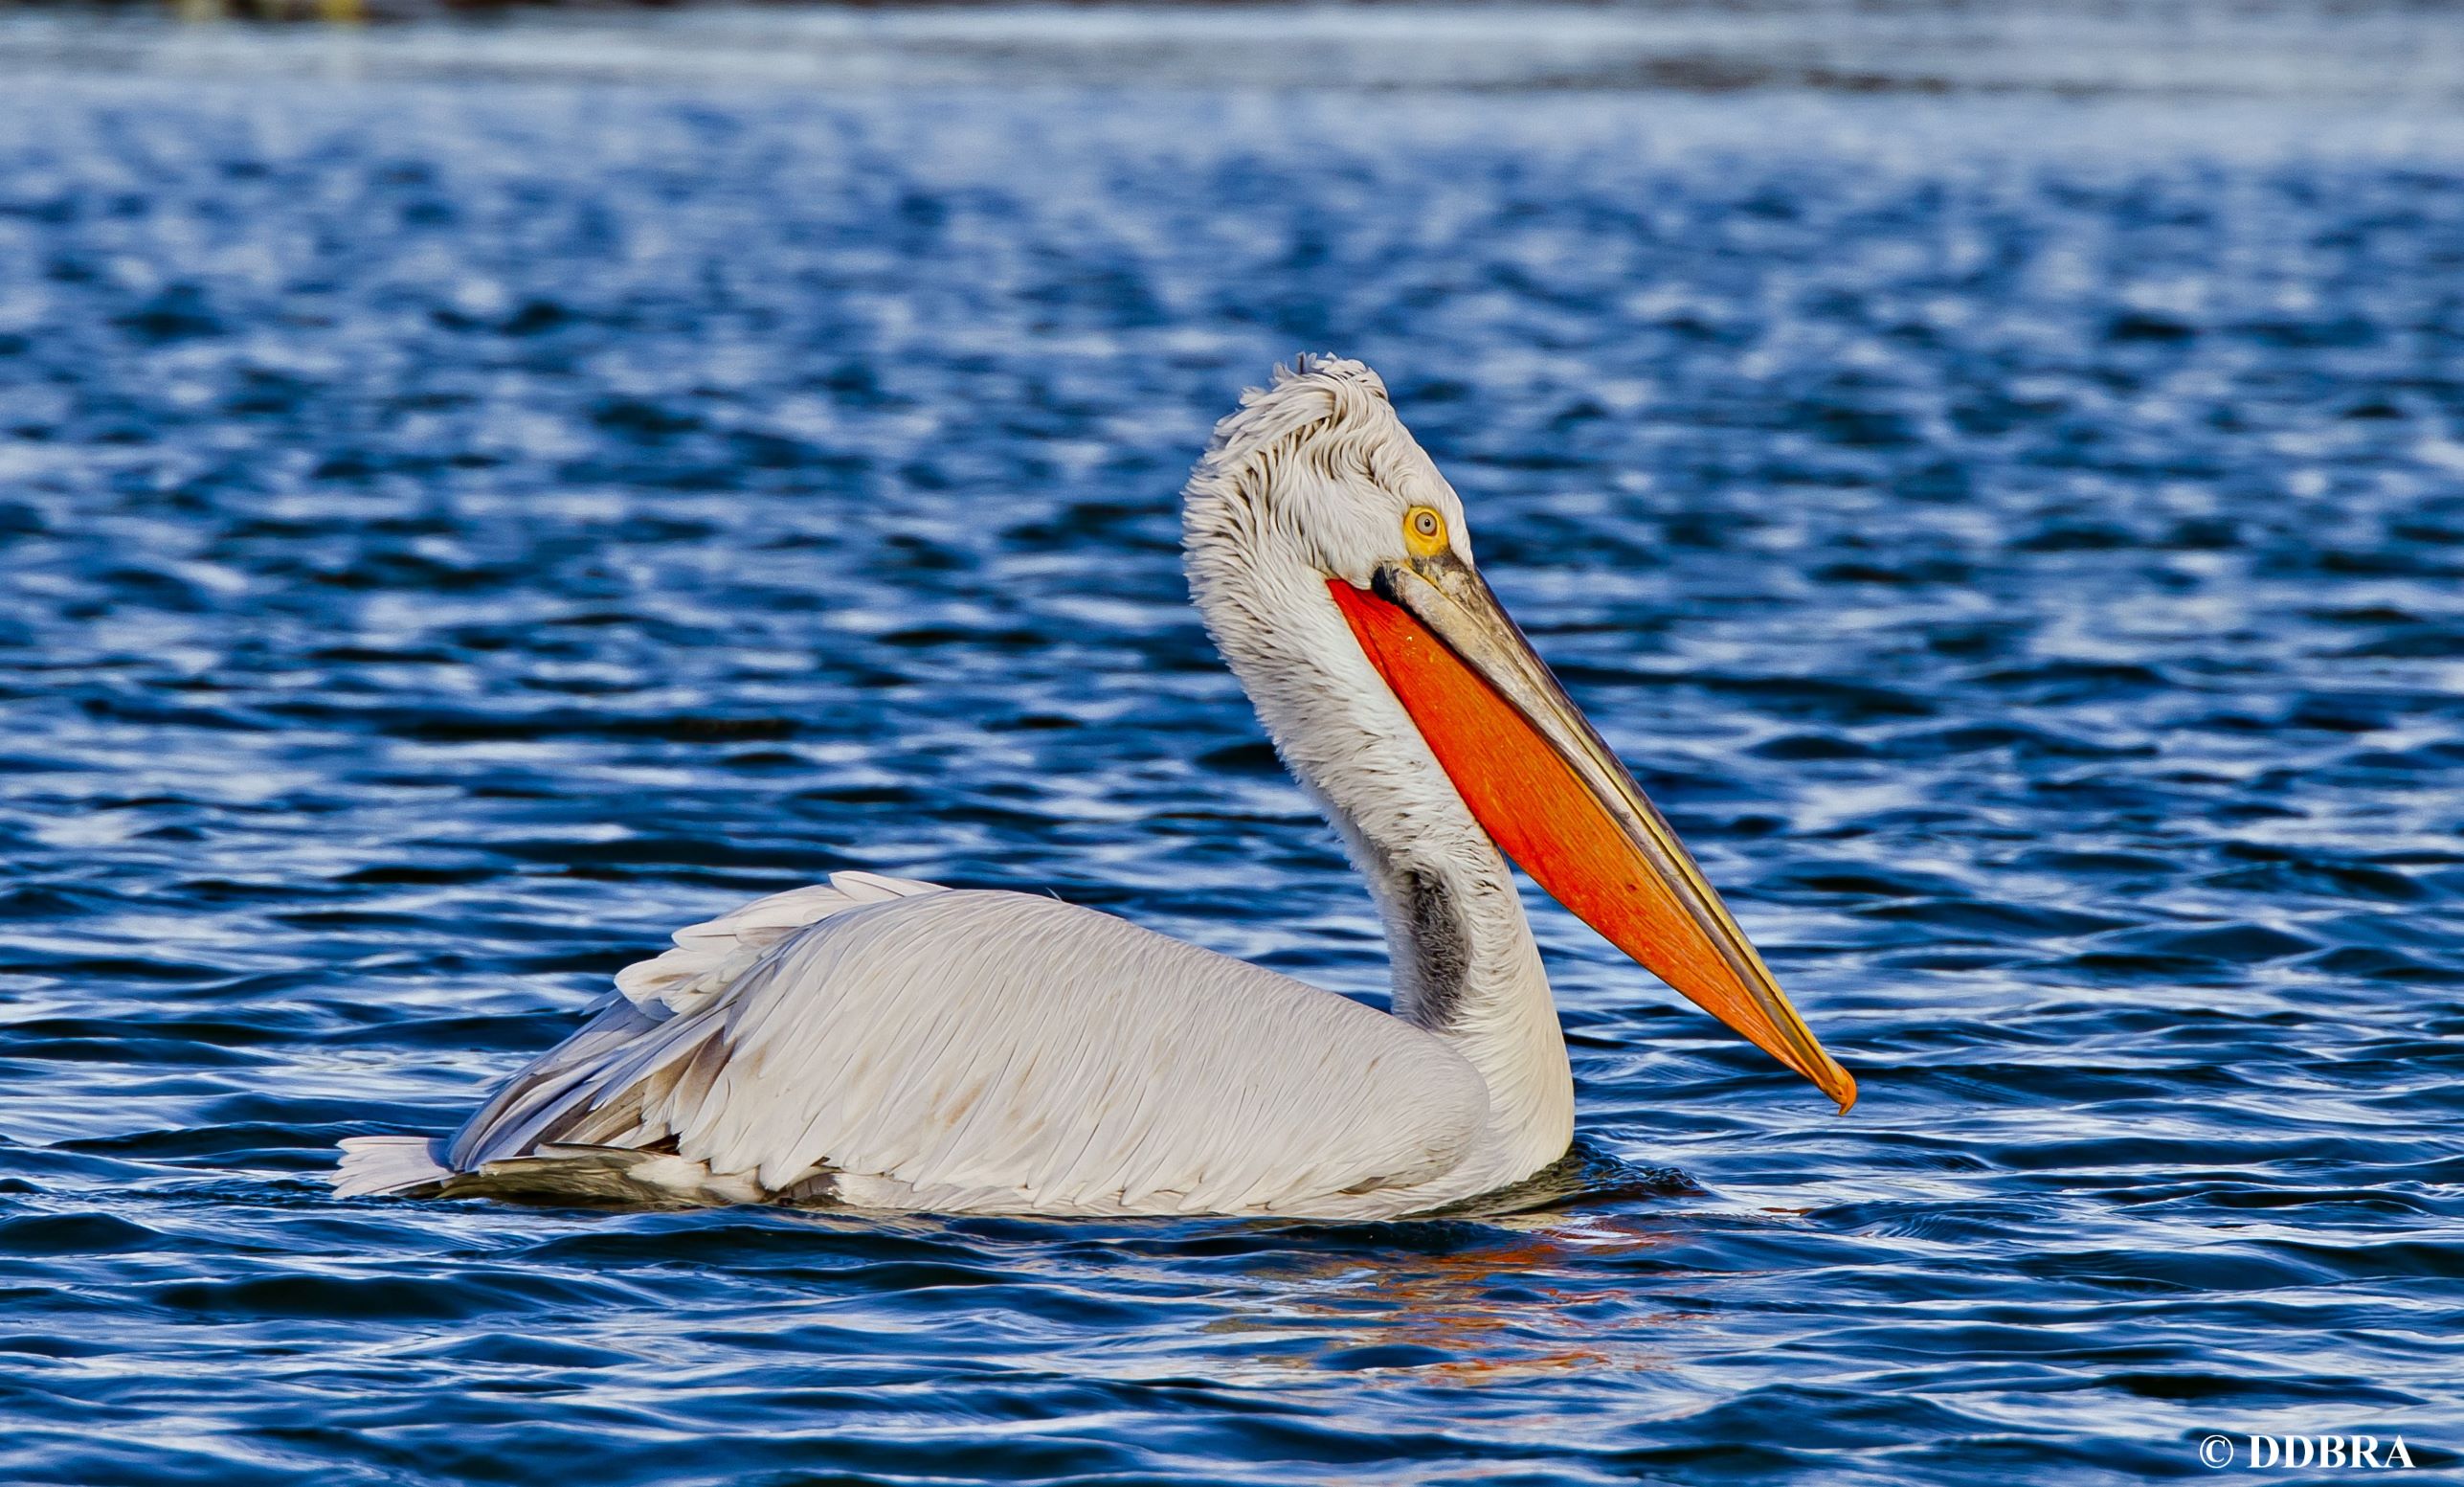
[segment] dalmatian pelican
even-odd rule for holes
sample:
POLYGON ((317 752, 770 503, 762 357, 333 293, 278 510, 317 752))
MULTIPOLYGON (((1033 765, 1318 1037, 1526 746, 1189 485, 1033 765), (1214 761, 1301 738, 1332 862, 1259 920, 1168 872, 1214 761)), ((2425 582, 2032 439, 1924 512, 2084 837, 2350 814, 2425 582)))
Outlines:
POLYGON ((1252 1214, 1371 1220, 1436 1209, 1518 1183, 1569 1151, 1576 1109, 1568 1058, 1544 968, 1506 859, 1645 968, 1848 1109, 1854 1080, 1820 1045, 1674 833, 1504 612, 1476 567, 1462 500, 1400 421, 1378 374, 1355 361, 1308 355, 1221 420, 1183 492, 1185 565, 1197 607, 1287 765, 1336 828, 1379 909, 1392 957, 1392 1013, 1051 897, 843 872, 678 931, 671 950, 618 973, 616 995, 579 1030, 511 1075, 450 1138, 380 1136, 344 1141, 339 1193, 670 1205, 772 1202, 898 1210, 1105 1215, 1252 1214))

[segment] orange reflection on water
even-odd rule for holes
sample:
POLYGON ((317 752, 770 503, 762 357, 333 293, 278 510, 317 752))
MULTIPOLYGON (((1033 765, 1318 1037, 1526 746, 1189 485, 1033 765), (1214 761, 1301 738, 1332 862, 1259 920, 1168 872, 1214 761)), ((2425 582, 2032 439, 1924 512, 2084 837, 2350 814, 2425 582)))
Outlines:
POLYGON ((1350 1374, 1383 1374, 1471 1386, 1568 1374, 1656 1370, 1670 1362, 1661 1338, 1700 1318, 1683 1311, 1634 1314, 1630 1296, 1617 1296, 1621 1318, 1610 1331, 1578 1311, 1612 1299, 1597 1283, 1601 1261, 1664 1247, 1673 1236, 1632 1214, 1551 1215, 1493 1222, 1492 1240, 1441 1252, 1296 1251, 1288 1265, 1260 1274, 1261 1290, 1230 1301, 1234 1311, 1206 1329, 1256 1338, 1252 1363, 1270 1369, 1317 1371, 1330 1368, 1329 1360, 1357 1349, 1417 1349, 1441 1358, 1332 1366, 1350 1374))

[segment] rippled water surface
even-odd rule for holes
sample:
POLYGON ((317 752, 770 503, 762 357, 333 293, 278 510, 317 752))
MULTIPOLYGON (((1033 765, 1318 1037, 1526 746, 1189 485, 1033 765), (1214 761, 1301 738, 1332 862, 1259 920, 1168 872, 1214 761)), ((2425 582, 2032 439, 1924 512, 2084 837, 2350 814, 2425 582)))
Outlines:
POLYGON ((44 1483, 1714 1481, 1815 1469, 1831 1482, 2095 1481, 2191 1475, 2208 1431, 2402 1433, 2425 1469, 2464 1451, 2464 136, 2381 118, 2208 104, 1912 98, 927 93, 52 80, 0 100, 0 1476, 44 1483), (753 1209, 637 1216, 328 1199, 332 1143, 352 1133, 442 1130, 678 923, 846 866, 1059 893, 1371 999, 1383 987, 1373 914, 1184 607, 1173 502, 1208 424, 1278 356, 1318 346, 1369 357, 1463 491, 1491 581, 1682 829, 1865 1094, 1846 1119, 1550 907, 1538 910, 1579 1077, 1584 1166, 1561 1203, 1519 1217, 1384 1225, 881 1220, 753 1209))

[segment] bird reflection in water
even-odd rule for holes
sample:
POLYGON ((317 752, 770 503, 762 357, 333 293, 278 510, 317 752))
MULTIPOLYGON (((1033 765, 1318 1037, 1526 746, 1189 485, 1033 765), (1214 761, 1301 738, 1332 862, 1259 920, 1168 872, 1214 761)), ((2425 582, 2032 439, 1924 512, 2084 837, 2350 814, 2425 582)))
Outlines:
POLYGON ((1266 1372, 1388 1373, 1419 1383, 1474 1386, 1544 1376, 1656 1370, 1670 1364, 1668 1337, 1704 1315, 1683 1311, 1635 1312, 1630 1292, 1615 1298, 1622 1311, 1613 1331, 1600 1326, 1602 1267, 1669 1246, 1682 1235, 1644 1202, 1702 1192, 1680 1173, 1634 1168, 1582 1148, 1521 1184, 1422 1225, 1378 1226, 1378 1239, 1359 1247, 1292 1250, 1252 1274, 1262 1284, 1204 1330, 1218 1337, 1248 1339, 1248 1363, 1266 1372), (1420 1231, 1394 1245, 1397 1228, 1420 1231))

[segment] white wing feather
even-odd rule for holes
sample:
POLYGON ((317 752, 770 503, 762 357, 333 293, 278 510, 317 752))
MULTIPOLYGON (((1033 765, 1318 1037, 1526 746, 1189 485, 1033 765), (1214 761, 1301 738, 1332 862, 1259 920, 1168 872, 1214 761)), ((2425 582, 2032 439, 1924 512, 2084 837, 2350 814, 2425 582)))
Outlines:
POLYGON ((945 890, 939 885, 859 871, 833 873, 827 883, 795 889, 750 902, 719 917, 678 930, 671 938, 675 948, 617 972, 616 987, 632 1003, 646 1009, 661 1006, 676 1013, 694 1011, 732 982, 762 952, 795 930, 850 908, 892 898, 945 890))
POLYGON ((676 935, 676 948, 618 975, 623 1000, 512 1078, 440 1153, 455 1177, 392 1190, 553 1192, 569 1153, 576 1192, 599 1197, 616 1173, 693 1202, 756 1196, 948 1211, 1386 1213, 1441 1201, 1488 1117, 1487 1088, 1470 1065, 1435 1037, 1389 1016, 1285 977, 1054 900, 845 873, 823 885, 772 896, 676 935))

